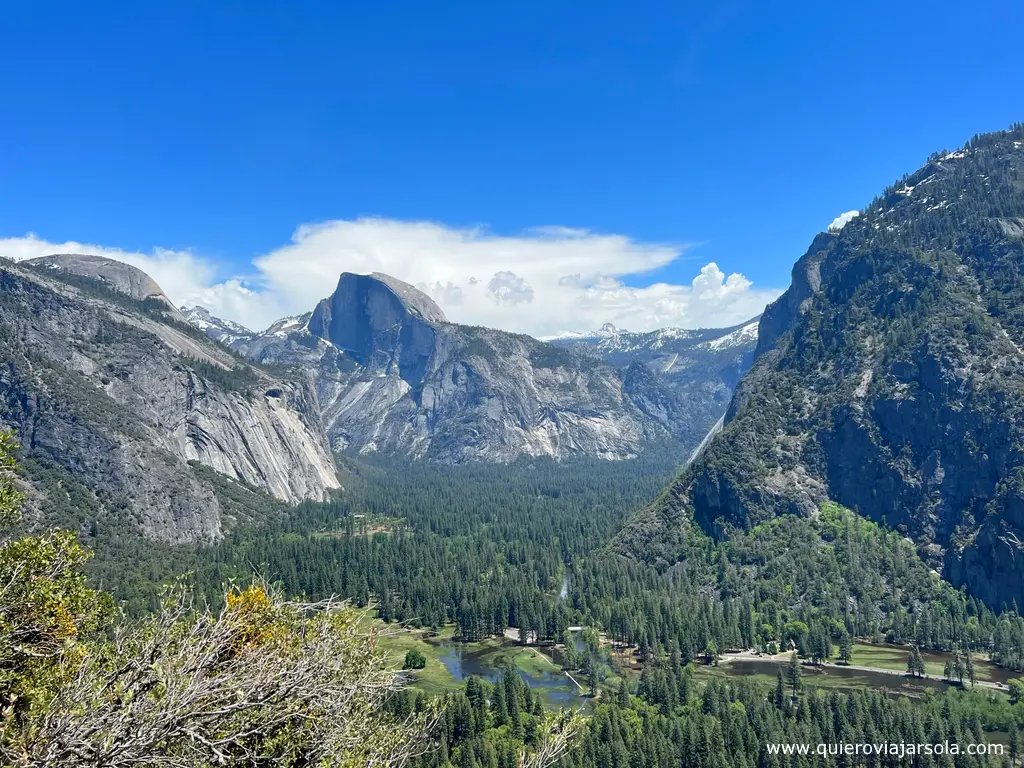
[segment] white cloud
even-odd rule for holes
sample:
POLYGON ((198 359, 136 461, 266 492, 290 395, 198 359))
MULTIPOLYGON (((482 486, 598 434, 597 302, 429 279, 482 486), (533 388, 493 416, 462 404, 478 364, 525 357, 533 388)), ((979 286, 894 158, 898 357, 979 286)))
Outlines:
POLYGON ((502 271, 494 274, 488 285, 488 289, 495 302, 514 305, 533 302, 534 290, 526 280, 509 271, 502 271))
POLYGON ((856 210, 852 210, 843 213, 836 217, 828 226, 828 231, 835 233, 839 231, 848 223, 861 214, 856 210))
POLYGON ((341 272, 385 272, 420 287, 434 298, 452 321, 541 335, 571 330, 591 330, 607 322, 636 331, 666 326, 709 327, 733 325, 759 313, 781 291, 755 288, 742 274, 726 274, 714 263, 707 263, 688 284, 656 283, 638 288, 626 282, 677 261, 686 246, 638 242, 626 237, 559 227, 536 228, 518 236, 496 235, 483 228, 454 228, 435 223, 366 218, 300 226, 289 243, 253 260, 249 273, 222 280, 214 263, 188 251, 157 250, 141 253, 78 243, 49 243, 32 235, 0 241, 0 254, 17 259, 59 252, 95 253, 124 261, 149 272, 176 304, 202 304, 215 314, 259 330, 283 316, 305 312, 332 292, 341 272))

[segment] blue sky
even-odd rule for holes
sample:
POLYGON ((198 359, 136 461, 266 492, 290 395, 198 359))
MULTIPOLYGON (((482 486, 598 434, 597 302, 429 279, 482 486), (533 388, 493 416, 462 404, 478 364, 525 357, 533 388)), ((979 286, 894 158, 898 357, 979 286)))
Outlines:
MULTIPOLYGON (((534 282, 514 257, 505 265, 490 249, 540 248, 552 260, 558 234, 529 235, 537 227, 570 227, 568 263, 592 244, 601 254, 592 275, 576 269, 580 290, 615 317, 646 326, 669 318, 687 324, 735 319, 788 284, 791 264, 835 215, 865 205, 883 186, 918 166, 929 153, 1024 118, 1019 52, 1024 33, 1024 4, 1017 2, 938 2, 891 3, 337 3, 23 3, 6 8, 0 36, 0 74, 4 111, 0 124, 0 233, 11 251, 28 232, 45 244, 79 243, 162 259, 158 278, 178 285, 170 271, 192 270, 199 281, 173 290, 255 324, 307 298, 275 295, 263 315, 223 297, 223 278, 242 276, 257 295, 290 269, 307 268, 317 296, 329 292, 330 270, 349 264, 332 250, 368 249, 351 267, 373 264, 373 251, 393 253, 394 240, 373 241, 387 231, 403 244, 381 264, 450 298, 448 315, 540 332, 573 322, 564 315, 531 326, 528 299, 488 313, 468 299, 472 284, 534 282), (623 290, 661 283, 697 290, 691 281, 712 261, 723 275, 742 274, 745 303, 723 298, 725 308, 622 312, 623 290), (297 227, 335 221, 352 225, 365 222, 296 255, 297 227), (436 253, 451 237, 471 247, 451 265, 436 253), (438 226, 417 242, 414 221, 438 226), (641 255, 619 254, 623 243, 636 245, 641 255), (466 263, 481 263, 481 274, 468 275, 466 263)), ((597 309, 579 322, 603 318, 597 309)))

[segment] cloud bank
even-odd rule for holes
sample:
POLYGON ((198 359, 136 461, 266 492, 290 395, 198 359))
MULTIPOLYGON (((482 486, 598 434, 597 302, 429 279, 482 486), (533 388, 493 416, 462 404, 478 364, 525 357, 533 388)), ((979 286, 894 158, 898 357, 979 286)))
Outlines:
POLYGON ((305 313, 333 291, 341 272, 384 272, 418 286, 436 300, 451 321, 543 336, 571 330, 592 330, 607 322, 635 331, 664 327, 720 327, 739 323, 759 313, 781 290, 757 288, 740 273, 725 274, 714 261, 706 264, 685 284, 658 282, 641 287, 627 283, 643 282, 642 275, 677 262, 687 246, 638 242, 624 236, 558 227, 535 228, 517 236, 496 235, 483 228, 455 228, 431 222, 362 218, 300 226, 289 243, 254 259, 246 272, 225 277, 216 263, 190 251, 155 250, 149 253, 129 252, 106 246, 73 242, 55 243, 31 235, 0 240, 0 255, 17 260, 55 253, 92 253, 124 261, 149 273, 177 305, 203 305, 214 314, 260 330, 283 316, 305 313))

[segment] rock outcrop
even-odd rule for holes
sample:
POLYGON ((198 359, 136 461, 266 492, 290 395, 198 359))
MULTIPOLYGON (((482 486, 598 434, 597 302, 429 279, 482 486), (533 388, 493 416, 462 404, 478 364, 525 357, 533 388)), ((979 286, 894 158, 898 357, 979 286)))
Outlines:
POLYGON ((24 263, 34 266, 60 270, 69 273, 98 280, 112 289, 141 302, 150 299, 157 301, 164 305, 171 316, 178 321, 184 318, 155 281, 142 270, 122 262, 105 257, 87 254, 55 254, 31 259, 24 263))
POLYGON ((15 428, 28 456, 64 467, 110 503, 127 507, 137 526, 149 536, 168 541, 213 540, 233 522, 208 481, 191 467, 196 463, 257 488, 286 503, 324 499, 339 483, 332 455, 320 421, 315 391, 306 381, 285 377, 240 359, 179 319, 178 311, 162 301, 147 301, 163 295, 158 286, 129 267, 121 271, 93 258, 62 257, 0 267, 0 423, 15 428))

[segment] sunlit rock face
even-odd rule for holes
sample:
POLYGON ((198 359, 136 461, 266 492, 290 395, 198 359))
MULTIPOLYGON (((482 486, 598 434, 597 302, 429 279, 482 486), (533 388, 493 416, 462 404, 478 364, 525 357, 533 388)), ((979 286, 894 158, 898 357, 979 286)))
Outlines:
POLYGON ((756 338, 749 332, 721 341, 740 328, 704 333, 689 356, 676 354, 674 361, 640 352, 609 357, 582 344, 545 343, 529 336, 449 323, 438 306, 421 291, 390 276, 342 274, 335 292, 307 315, 281 320, 262 334, 233 343, 232 348, 255 359, 303 367, 315 381, 325 427, 335 449, 432 459, 449 462, 480 461, 507 462, 523 456, 631 458, 652 444, 667 441, 695 445, 725 410, 744 353, 752 352, 756 338), (694 382, 686 377, 697 361, 713 358, 723 363, 707 376, 714 381, 694 382), (701 341, 720 340, 721 351, 696 349, 701 341), (706 384, 698 408, 693 393, 706 384))
POLYGON ((159 286, 139 270, 104 259, 62 256, 0 266, 0 391, 0 424, 14 428, 28 455, 68 469, 109 505, 123 506, 144 534, 167 541, 214 540, 236 521, 223 506, 207 477, 193 470, 193 464, 205 466, 231 480, 242 481, 285 503, 326 499, 339 482, 313 386, 301 376, 295 380, 247 363, 186 324, 184 316, 163 300, 159 286), (128 297, 119 301, 107 288, 128 297))

